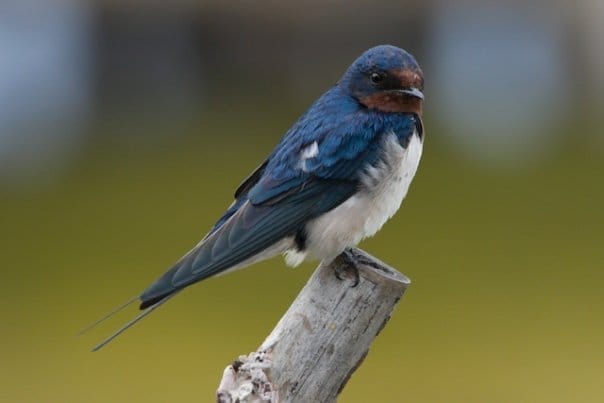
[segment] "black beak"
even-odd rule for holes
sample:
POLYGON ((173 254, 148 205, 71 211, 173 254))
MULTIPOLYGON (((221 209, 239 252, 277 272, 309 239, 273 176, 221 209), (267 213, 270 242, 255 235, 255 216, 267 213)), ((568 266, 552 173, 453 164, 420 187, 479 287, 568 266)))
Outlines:
POLYGON ((402 90, 398 90, 398 91, 406 94, 419 99, 422 100, 424 100, 424 96, 422 92, 422 91, 417 88, 413 87, 410 87, 412 88, 402 90))

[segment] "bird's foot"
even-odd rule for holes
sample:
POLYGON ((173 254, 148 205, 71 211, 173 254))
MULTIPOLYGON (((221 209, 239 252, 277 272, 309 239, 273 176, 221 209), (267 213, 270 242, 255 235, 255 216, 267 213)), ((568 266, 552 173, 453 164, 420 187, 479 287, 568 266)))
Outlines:
POLYGON ((361 263, 358 258, 358 256, 354 255, 351 249, 347 249, 339 255, 334 261, 335 271, 335 276, 340 280, 351 279, 352 283, 350 287, 353 288, 357 286, 360 281, 360 277, 358 268, 358 264, 361 263))

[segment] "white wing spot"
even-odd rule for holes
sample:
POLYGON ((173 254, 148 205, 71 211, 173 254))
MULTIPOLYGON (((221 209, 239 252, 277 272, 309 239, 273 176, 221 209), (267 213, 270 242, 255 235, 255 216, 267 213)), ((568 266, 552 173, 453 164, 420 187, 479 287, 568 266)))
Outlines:
POLYGON ((316 141, 304 148, 300 151, 300 162, 299 164, 301 169, 305 172, 307 172, 306 162, 308 159, 316 157, 319 153, 318 143, 316 141))

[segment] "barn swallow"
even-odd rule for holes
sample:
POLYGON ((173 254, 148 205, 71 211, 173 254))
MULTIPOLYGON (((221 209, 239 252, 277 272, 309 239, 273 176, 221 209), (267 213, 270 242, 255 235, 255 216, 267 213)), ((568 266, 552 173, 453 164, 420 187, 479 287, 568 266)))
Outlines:
POLYGON ((209 277, 248 266, 283 253, 287 265, 296 266, 308 258, 329 262, 337 258, 350 259, 349 249, 365 238, 373 236, 398 210, 416 172, 422 153, 424 134, 422 119, 423 92, 423 74, 414 57, 402 49, 387 44, 369 49, 356 59, 336 84, 319 97, 285 134, 270 155, 243 181, 234 193, 234 201, 205 237, 173 266, 132 301, 140 300, 141 313, 94 349, 99 349, 185 288, 209 277))

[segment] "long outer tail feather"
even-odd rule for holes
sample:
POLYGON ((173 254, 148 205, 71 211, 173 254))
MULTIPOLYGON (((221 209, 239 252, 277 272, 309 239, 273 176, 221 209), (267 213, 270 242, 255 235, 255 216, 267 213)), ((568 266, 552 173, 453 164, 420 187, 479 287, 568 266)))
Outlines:
POLYGON ((137 295, 125 303, 115 308, 104 316, 84 328, 77 333, 78 336, 82 335, 86 333, 105 321, 110 318, 117 313, 121 311, 139 299, 137 295))
POLYGON ((163 299, 148 307, 131 320, 125 324, 115 332, 93 348, 92 353, 99 350, 116 338, 128 329, 141 320, 156 309, 162 305, 178 293, 178 291, 172 294, 167 296, 163 299))

